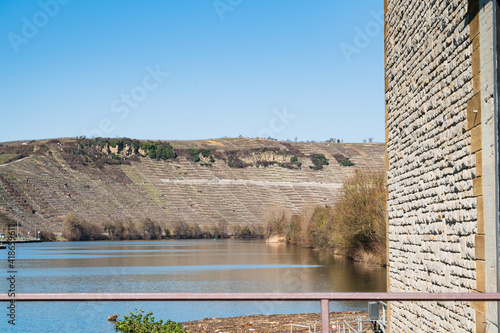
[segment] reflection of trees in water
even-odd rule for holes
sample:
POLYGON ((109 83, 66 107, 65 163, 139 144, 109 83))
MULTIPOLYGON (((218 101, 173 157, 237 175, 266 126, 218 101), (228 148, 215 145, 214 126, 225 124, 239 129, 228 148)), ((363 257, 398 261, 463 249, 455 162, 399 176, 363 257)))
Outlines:
POLYGON ((289 269, 281 272, 279 278, 282 283, 282 287, 277 291, 288 292, 310 292, 313 287, 316 291, 329 292, 384 292, 387 290, 386 283, 386 268, 356 262, 340 257, 334 257, 319 251, 286 244, 267 244, 268 252, 274 254, 276 259, 283 263, 292 263, 298 265, 321 265, 322 267, 315 269, 289 269))
MULTIPOLYGON (((187 240, 165 241, 79 242, 42 244, 43 249, 34 246, 25 248, 29 252, 24 252, 23 285, 28 286, 23 292, 268 292, 272 293, 291 292, 385 291, 385 269, 321 255, 318 251, 294 246, 267 244, 261 240, 187 240)), ((112 331, 112 326, 106 320, 109 315, 118 314, 122 315, 139 308, 154 312, 157 318, 181 321, 200 319, 206 317, 223 317, 256 314, 319 312, 319 302, 277 302, 75 302, 70 303, 32 304, 26 313, 36 319, 43 318, 44 311, 50 319, 51 331, 64 332, 80 332, 84 326, 89 331, 112 331)), ((331 302, 331 311, 348 311, 366 309, 366 302, 331 302)), ((31 327, 29 321, 23 321, 23 327, 31 327)), ((32 328, 19 331, 37 331, 32 328)))
POLYGON ((386 292, 387 288, 386 283, 387 277, 385 268, 377 266, 372 266, 362 263, 355 262, 342 258, 334 258, 328 268, 328 276, 337 292, 386 292))

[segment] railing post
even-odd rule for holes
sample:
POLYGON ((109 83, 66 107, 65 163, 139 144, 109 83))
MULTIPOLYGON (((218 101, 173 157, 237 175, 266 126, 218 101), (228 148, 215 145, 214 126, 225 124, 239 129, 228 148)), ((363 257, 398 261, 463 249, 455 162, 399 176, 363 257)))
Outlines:
POLYGON ((327 299, 322 299, 321 302, 321 315, 322 329, 322 333, 329 333, 329 300, 327 299))

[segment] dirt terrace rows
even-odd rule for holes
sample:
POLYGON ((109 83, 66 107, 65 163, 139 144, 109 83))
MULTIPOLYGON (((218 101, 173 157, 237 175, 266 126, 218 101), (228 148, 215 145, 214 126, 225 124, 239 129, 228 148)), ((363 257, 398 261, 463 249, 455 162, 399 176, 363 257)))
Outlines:
MULTIPOLYGON (((90 221, 101 222, 118 218, 127 218, 138 220, 147 217, 166 222, 184 221, 211 224, 222 221, 232 224, 254 224, 262 222, 268 210, 276 206, 285 207, 295 214, 309 206, 333 204, 343 181, 353 174, 355 168, 381 168, 383 163, 384 146, 380 144, 329 144, 293 143, 292 147, 304 154, 321 153, 330 159, 330 165, 319 171, 309 170, 308 165, 312 164, 305 156, 298 159, 304 164, 300 171, 274 166, 265 168, 249 167, 242 169, 229 168, 223 160, 217 160, 211 168, 180 158, 169 162, 152 160, 144 158, 129 165, 108 165, 101 169, 93 167, 80 167, 75 170, 67 166, 58 148, 52 148, 50 156, 33 155, 18 162, 0 166, 0 174, 9 186, 0 181, 0 206, 11 218, 19 218, 26 227, 33 229, 35 224, 55 232, 60 232, 64 217, 71 211, 90 221), (340 167, 332 155, 342 153, 355 163, 356 167, 340 167)), ((221 139, 216 141, 190 142, 172 142, 174 148, 207 147, 214 149, 240 149, 252 147, 283 147, 283 143, 272 141, 221 139)))

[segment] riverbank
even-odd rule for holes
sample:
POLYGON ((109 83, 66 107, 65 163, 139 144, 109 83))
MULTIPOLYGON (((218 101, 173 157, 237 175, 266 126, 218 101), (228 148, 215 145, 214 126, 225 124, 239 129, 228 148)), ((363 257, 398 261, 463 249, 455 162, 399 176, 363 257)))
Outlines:
POLYGON ((0 245, 6 245, 10 243, 38 243, 43 242, 40 240, 29 239, 23 240, 24 239, 12 240, 8 241, 7 239, 4 239, 0 241, 0 245))
MULTIPOLYGON (((209 332, 216 333, 242 333, 247 332, 270 333, 279 333, 290 332, 292 324, 303 323, 318 323, 317 330, 320 330, 320 322, 321 318, 319 313, 307 313, 305 314, 269 315, 259 315, 245 316, 226 318, 207 318, 202 320, 183 323, 184 328, 193 333, 209 332)), ((330 313, 330 320, 344 319, 352 317, 363 316, 368 316, 367 311, 353 311, 351 312, 334 312, 330 313)), ((305 327, 294 327, 293 332, 309 332, 309 329, 305 327)), ((314 325, 310 325, 312 330, 314 325)))
POLYGON ((327 253, 339 254, 357 261, 374 265, 385 266, 387 253, 386 244, 386 193, 385 174, 381 171, 366 171, 356 170, 353 176, 345 181, 336 201, 333 206, 323 205, 308 207, 297 213, 289 208, 276 206, 267 212, 264 224, 264 233, 269 242, 286 243, 320 250, 327 253))

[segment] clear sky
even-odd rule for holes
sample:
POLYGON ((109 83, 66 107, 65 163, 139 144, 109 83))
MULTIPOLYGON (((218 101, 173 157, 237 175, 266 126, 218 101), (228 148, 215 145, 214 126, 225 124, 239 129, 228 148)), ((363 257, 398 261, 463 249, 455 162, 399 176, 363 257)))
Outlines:
POLYGON ((1 0, 0 5, 0 111, 0 141, 82 136, 127 137, 141 139, 177 140, 243 136, 247 137, 270 136, 278 139, 321 140, 340 138, 347 142, 360 142, 371 137, 376 142, 384 142, 383 1, 364 0, 348 1, 324 0, 140 0, 1 0))

